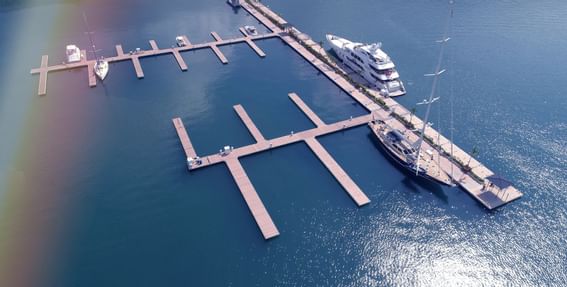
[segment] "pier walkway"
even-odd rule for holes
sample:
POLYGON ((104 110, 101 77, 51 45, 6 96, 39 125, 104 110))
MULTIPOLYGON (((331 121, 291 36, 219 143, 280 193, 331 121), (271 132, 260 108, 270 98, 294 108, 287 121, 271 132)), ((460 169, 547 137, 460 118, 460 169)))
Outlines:
POLYGON ((181 119, 179 118, 175 118, 172 120, 176 129, 176 130, 181 142, 187 158, 193 158, 197 157, 196 153, 191 142, 183 123, 181 119))
MULTIPOLYGON (((240 31, 244 33, 243 37, 228 39, 223 39, 215 32, 210 33, 216 41, 198 44, 191 44, 187 36, 183 36, 188 45, 181 47, 176 47, 160 49, 155 40, 150 40, 149 43, 151 49, 124 53, 123 49, 121 45, 116 45, 116 56, 105 58, 109 63, 124 61, 132 61, 136 75, 139 79, 144 78, 144 73, 140 62, 140 58, 169 54, 173 55, 182 71, 186 71, 188 68, 181 55, 182 52, 207 48, 211 49, 223 64, 227 64, 228 60, 218 47, 221 46, 242 43, 246 43, 261 57, 265 57, 265 53, 254 43, 254 41, 276 37, 280 35, 276 33, 269 33, 260 35, 252 36, 245 34, 245 32, 241 27, 240 31)), ((50 66, 48 64, 48 55, 42 56, 40 68, 31 69, 30 74, 39 74, 39 78, 38 95, 42 96, 47 94, 47 76, 49 72, 61 71, 82 68, 88 68, 88 80, 90 88, 96 86, 96 79, 92 68, 96 62, 95 59, 87 60, 85 53, 82 53, 85 55, 80 62, 59 64, 50 66)))
MULTIPOLYGON (((453 177, 456 183, 488 209, 493 209, 510 202, 521 197, 522 193, 510 185, 504 188, 486 187, 492 183, 493 172, 440 134, 433 128, 428 127, 425 132, 426 136, 432 139, 439 140, 439 148, 433 146, 426 142, 422 147, 423 151, 430 150, 439 160, 442 169, 453 177), (455 161, 462 163, 470 163, 471 171, 465 173, 455 161), (451 154, 453 159, 449 159, 451 154)), ((279 34, 281 39, 328 78, 363 106, 370 112, 382 118, 389 118, 391 113, 386 111, 360 91, 336 71, 343 71, 340 67, 335 64, 329 65, 321 60, 304 46, 308 46, 321 57, 330 59, 324 48, 314 41, 307 35, 292 27, 282 18, 260 2, 256 2, 252 5, 243 0, 240 5, 249 13, 274 33, 279 34), (285 31, 277 26, 287 27, 285 31), (292 32, 300 42, 291 36, 292 32), (276 23, 272 22, 266 15, 273 19, 276 23)), ((373 92, 374 97, 383 101, 397 114, 402 116, 408 123, 410 118, 415 127, 423 126, 423 122, 417 117, 410 114, 406 109, 391 98, 386 98, 373 92)), ((390 124, 394 123, 397 128, 414 139, 418 137, 413 131, 409 129, 397 119, 391 119, 390 124)))
MULTIPOLYGON (((316 137, 336 132, 350 128, 366 124, 372 119, 370 114, 326 125, 319 118, 296 94, 292 93, 288 95, 296 104, 318 127, 268 140, 264 137, 241 105, 233 106, 236 112, 257 143, 233 149, 227 153, 220 153, 201 157, 199 161, 189 166, 189 170, 197 169, 224 162, 228 167, 246 201, 249 208, 265 238, 268 239, 279 234, 274 224, 242 167, 239 162, 239 158, 256 153, 280 147, 294 143, 304 141, 358 206, 369 204, 370 200, 318 141, 316 137)), ((186 157, 195 158, 197 157, 182 122, 179 118, 174 118, 173 122, 185 152, 186 157)))

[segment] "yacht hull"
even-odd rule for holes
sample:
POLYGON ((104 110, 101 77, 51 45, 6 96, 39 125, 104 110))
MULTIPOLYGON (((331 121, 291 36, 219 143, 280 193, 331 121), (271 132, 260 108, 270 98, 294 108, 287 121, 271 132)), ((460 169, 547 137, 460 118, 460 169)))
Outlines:
POLYGON ((442 175, 441 173, 437 176, 435 176, 429 172, 422 170, 416 173, 416 169, 415 169, 413 164, 408 162, 397 153, 390 148, 385 142, 386 141, 372 122, 368 124, 372 131, 374 136, 379 143, 381 149, 387 154, 389 158, 405 171, 409 175, 415 178, 420 178, 428 180, 437 183, 448 186, 454 186, 454 185, 447 175, 443 171, 442 175))
POLYGON ((356 49, 360 49, 361 43, 355 43, 340 37, 328 34, 326 37, 331 48, 341 62, 364 78, 368 82, 383 92, 384 95, 391 96, 397 96, 404 95, 406 92, 402 82, 398 79, 399 75, 395 69, 395 65, 391 61, 384 63, 363 63, 358 55, 356 55, 356 49), (393 71, 391 74, 377 73, 377 69, 384 70, 389 70, 393 71), (353 58, 358 56, 358 59, 353 58))

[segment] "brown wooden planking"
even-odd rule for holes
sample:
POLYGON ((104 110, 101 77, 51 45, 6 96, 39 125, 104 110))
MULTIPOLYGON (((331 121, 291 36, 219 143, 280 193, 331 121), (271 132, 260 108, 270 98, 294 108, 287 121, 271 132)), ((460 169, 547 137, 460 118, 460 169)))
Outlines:
POLYGON ((224 55, 216 45, 211 45, 210 47, 215 54, 223 64, 227 64, 228 62, 227 58, 224 55))
MULTIPOLYGON (((152 44, 152 50, 148 51, 142 51, 135 53, 129 53, 125 54, 121 45, 115 45, 117 56, 106 58, 109 63, 128 60, 132 61, 135 67, 138 78, 143 78, 144 75, 139 62, 139 58, 143 57, 161 55, 169 53, 173 53, 182 71, 186 70, 186 65, 181 57, 178 57, 174 51, 180 52, 204 48, 211 48, 219 58, 224 65, 229 62, 217 46, 220 45, 228 45, 243 42, 269 38, 275 37, 279 37, 279 35, 275 33, 269 33, 267 34, 259 35, 246 38, 246 37, 218 41, 194 45, 190 44, 186 46, 173 49, 171 48, 161 49, 155 50, 152 44)), ((87 61, 86 54, 80 62, 59 64, 55 65, 36 68, 31 69, 30 74, 40 74, 38 89, 38 95, 45 95, 47 87, 47 73, 50 72, 67 70, 86 67, 87 69, 90 62, 95 60, 87 61)), ((89 86, 93 85, 91 80, 89 77, 89 86)), ((186 36, 182 36, 186 39, 188 43, 190 43, 186 36)))
POLYGON ((138 56, 135 56, 131 58, 133 65, 135 69, 136 75, 139 78, 144 78, 144 75, 143 70, 141 66, 141 64, 139 60, 138 56))
POLYGON ((124 52, 122 47, 121 45, 117 45, 115 46, 117 54, 119 57, 124 56, 124 52))
POLYGON ((369 199, 356 184, 340 166, 324 148, 315 138, 308 138, 304 140, 310 148, 336 179, 355 202, 358 206, 362 206, 369 203, 371 201, 369 199))
POLYGON ((231 173, 248 207, 263 235, 265 240, 278 236, 279 232, 250 180, 237 158, 231 157, 225 161, 229 170, 231 173))
POLYGON ((213 32, 215 31, 211 32, 211 34, 213 37, 217 42, 221 42, 223 41, 221 37, 215 32, 213 32))
POLYGON ((180 54, 178 50, 174 49, 173 48, 172 52, 179 66, 182 71, 186 71, 188 69, 187 65, 184 60, 180 54))
POLYGON ((42 96, 46 95, 47 83, 47 77, 48 71, 47 73, 48 61, 48 57, 47 55, 43 55, 41 61, 41 69, 39 78, 39 82, 38 95, 42 96))
POLYGON ((171 120, 173 123, 179 138, 182 144, 182 146, 185 152, 186 158, 193 158, 197 157, 197 155, 195 151, 182 121, 180 118, 175 118, 171 120))
POLYGON ((153 50, 158 51, 160 50, 155 40, 150 40, 149 42, 152 49, 153 50))
POLYGON ((185 42, 187 47, 191 47, 192 45, 189 39, 186 35, 182 35, 181 37, 183 38, 185 42))
POLYGON ((246 39, 246 43, 261 57, 265 57, 266 55, 250 38, 250 36, 246 33, 245 29, 241 27, 240 29, 239 27, 240 32, 244 35, 246 39))
POLYGON ((236 105, 232 108, 234 108, 240 118, 256 141, 257 142, 264 142, 265 140, 264 136, 262 134, 251 119, 247 113, 241 105, 236 105))
POLYGON ((319 126, 324 126, 325 124, 310 108, 306 105, 296 93, 290 93, 288 95, 293 102, 297 105, 316 126, 321 127, 319 126))
MULTIPOLYGON (((305 140, 306 139, 320 136, 337 132, 354 127, 367 124, 373 117, 369 114, 345 120, 331 124, 314 128, 312 129, 302 131, 272 139, 268 139, 258 143, 234 149, 231 153, 231 156, 242 157, 273 148, 281 147, 287 145, 305 140)), ((202 168, 210 165, 217 164, 224 161, 227 158, 218 154, 214 154, 204 157, 209 159, 202 164, 193 168, 202 168)))
POLYGON ((90 61, 88 64, 87 68, 88 72, 89 84, 90 87, 95 87, 97 83, 96 76, 94 69, 95 62, 94 61, 90 61))

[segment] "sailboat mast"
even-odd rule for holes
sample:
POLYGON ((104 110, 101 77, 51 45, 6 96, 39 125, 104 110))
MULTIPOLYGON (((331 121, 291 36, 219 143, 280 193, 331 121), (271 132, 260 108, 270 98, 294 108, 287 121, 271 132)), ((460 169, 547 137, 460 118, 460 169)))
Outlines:
POLYGON ((449 40, 448 35, 450 25, 450 21, 452 17, 453 13, 452 9, 452 1, 450 1, 450 8, 446 23, 442 40, 440 40, 441 46, 439 54, 437 63, 434 74, 432 74, 434 78, 431 91, 429 97, 425 116, 422 127, 420 133, 420 138, 416 146, 418 151, 417 158, 417 162, 416 175, 419 171, 419 161, 421 154, 421 146, 423 141, 425 130, 427 126, 431 108, 431 104, 433 103, 439 77, 445 70, 441 70, 441 66, 443 58, 445 47, 448 40, 449 40))
POLYGON ((87 31, 88 32, 85 32, 88 36, 91 46, 92 50, 91 52, 92 52, 97 62, 99 61, 99 59, 96 52, 97 50, 91 35, 95 32, 90 31, 86 15, 83 11, 83 20, 84 20, 87 31))

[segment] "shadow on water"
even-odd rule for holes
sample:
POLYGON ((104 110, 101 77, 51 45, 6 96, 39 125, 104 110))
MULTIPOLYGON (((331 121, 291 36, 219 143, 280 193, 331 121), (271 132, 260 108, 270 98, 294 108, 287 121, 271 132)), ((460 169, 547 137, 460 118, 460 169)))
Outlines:
POLYGON ((425 190, 430 192, 445 203, 448 203, 448 197, 443 190, 440 184, 431 181, 421 177, 417 177, 408 170, 399 165, 384 149, 381 144, 372 133, 368 133, 367 137, 386 159, 398 170, 407 176, 402 181, 403 186, 410 190, 414 192, 419 192, 421 188, 421 190, 425 190))
POLYGON ((232 9, 233 13, 236 15, 239 13, 240 7, 237 7, 230 5, 227 3, 227 5, 229 5, 232 9))

